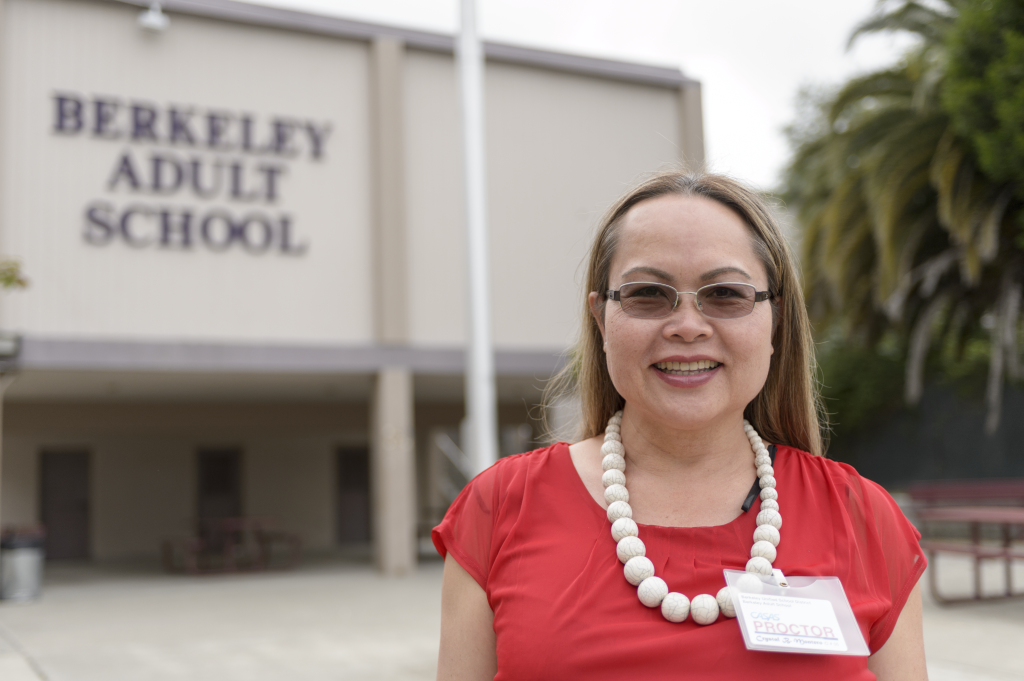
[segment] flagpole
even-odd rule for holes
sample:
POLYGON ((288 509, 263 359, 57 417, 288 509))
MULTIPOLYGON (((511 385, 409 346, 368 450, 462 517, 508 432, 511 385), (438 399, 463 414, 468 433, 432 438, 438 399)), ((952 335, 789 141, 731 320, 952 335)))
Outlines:
POLYGON ((461 0, 461 23, 458 39, 457 59, 459 72, 464 163, 464 182, 467 258, 468 333, 466 359, 466 416, 469 427, 464 429, 470 441, 462 444, 474 465, 474 472, 480 472, 497 460, 496 395, 490 312, 489 250, 487 225, 485 133, 483 94, 484 90, 483 76, 484 60, 478 33, 475 0, 461 0))

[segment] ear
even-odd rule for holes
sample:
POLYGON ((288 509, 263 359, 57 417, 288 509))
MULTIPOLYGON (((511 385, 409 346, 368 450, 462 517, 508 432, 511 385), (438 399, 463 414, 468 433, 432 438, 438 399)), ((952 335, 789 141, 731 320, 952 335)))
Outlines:
POLYGON ((597 324, 603 340, 605 335, 604 322, 604 314, 606 307, 606 299, 600 296, 598 292, 591 292, 588 296, 588 304, 590 312, 597 324))

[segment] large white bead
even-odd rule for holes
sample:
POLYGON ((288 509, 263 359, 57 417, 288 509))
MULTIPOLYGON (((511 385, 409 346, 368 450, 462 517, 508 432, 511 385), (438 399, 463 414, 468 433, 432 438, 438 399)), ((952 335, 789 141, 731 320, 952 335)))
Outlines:
POLYGON ((617 425, 621 424, 622 416, 623 412, 620 410, 615 412, 611 418, 610 417, 609 423, 613 423, 617 425))
POLYGON ((736 587, 725 586, 717 593, 716 598, 721 614, 729 618, 736 618, 736 612, 732 600, 732 593, 736 591, 736 587))
POLYGON ((769 499, 761 501, 760 506, 761 509, 770 509, 774 510, 779 511, 779 506, 777 501, 773 499, 769 499))
POLYGON ((645 544, 636 536, 625 536, 617 542, 616 551, 619 560, 624 564, 631 558, 638 556, 645 556, 645 544))
POLYGON ((616 441, 621 442, 621 435, 617 432, 606 432, 605 437, 605 442, 612 441, 616 441))
POLYGON ((664 580, 656 576, 652 576, 642 581, 638 587, 637 591, 639 599, 644 606, 651 608, 659 606, 668 593, 668 586, 664 580))
POLYGON ((776 488, 776 480, 773 475, 767 475, 759 478, 759 485, 762 489, 769 488, 776 488))
POLYGON ((772 575, 772 563, 763 557, 758 556, 750 558, 748 561, 745 568, 747 572, 768 576, 772 575))
POLYGON ((763 454, 758 454, 755 458, 755 466, 759 468, 765 465, 771 465, 771 459, 767 452, 763 454))
POLYGON ((761 500, 772 499, 777 499, 778 495, 777 491, 773 488, 763 488, 760 493, 761 500))
POLYGON ((609 433, 621 433, 620 426, 617 424, 608 423, 610 424, 606 426, 606 432, 605 430, 606 435, 609 433))
POLYGON ((774 469, 770 463, 766 463, 766 464, 759 466, 757 470, 757 475, 759 478, 765 476, 774 476, 774 469))
POLYGON ((632 518, 632 510, 628 503, 623 501, 615 501, 610 504, 607 510, 608 521, 613 523, 620 518, 632 518))
POLYGON ((616 501, 620 501, 629 502, 629 493, 625 486, 620 484, 614 484, 605 488, 604 495, 606 502, 610 504, 616 501))
POLYGON ((755 531, 753 537, 754 542, 766 541, 777 547, 780 541, 781 537, 779 530, 772 525, 768 524, 758 525, 755 531))
POLYGON ((776 546, 769 541, 764 540, 760 541, 757 541, 752 545, 750 554, 752 558, 760 556, 773 563, 776 558, 777 552, 775 547, 776 546))
POLYGON ((612 485, 625 485, 626 479, 624 473, 618 469, 609 469, 602 474, 602 483, 606 488, 612 485))
POLYGON ((621 442, 610 440, 604 442, 601 447, 602 453, 606 455, 611 454, 616 454, 623 457, 625 451, 621 442))
POLYGON ((611 533, 614 540, 618 543, 623 537, 630 536, 638 536, 638 526, 631 518, 623 517, 613 521, 611 528, 611 533))
POLYGON ((634 586, 638 586, 641 582, 650 577, 654 576, 654 565, 649 559, 643 556, 638 556, 632 558, 627 561, 623 568, 625 577, 628 582, 634 586))
POLYGON ((742 593, 762 593, 764 586, 764 584, 756 575, 748 573, 743 575, 737 580, 736 586, 742 593))
POLYGON ((685 595, 677 592, 671 592, 665 596, 661 604, 661 609, 663 617, 668 621, 677 623, 685 621, 688 616, 690 608, 690 601, 685 595))
POLYGON ((759 512, 756 519, 756 525, 763 525, 768 524, 774 526, 777 530, 781 530, 782 522, 782 518, 778 511, 771 509, 764 509, 759 512))
POLYGON ((704 625, 709 625, 717 620, 719 613, 719 608, 718 603, 714 596, 707 594, 701 594, 694 597, 690 606, 690 612, 693 619, 697 624, 704 625))
POLYGON ((602 468, 604 471, 616 469, 621 471, 625 471, 625 460, 621 455, 615 454, 607 454, 602 461, 602 468))

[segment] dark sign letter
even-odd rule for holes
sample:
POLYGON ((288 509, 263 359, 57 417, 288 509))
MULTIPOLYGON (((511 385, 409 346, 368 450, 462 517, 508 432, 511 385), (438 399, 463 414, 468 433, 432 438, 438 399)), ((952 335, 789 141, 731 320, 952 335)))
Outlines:
POLYGON ((131 189, 137 191, 141 187, 133 163, 130 153, 126 151, 121 157, 115 170, 108 183, 108 189, 115 190, 118 184, 122 178, 126 179, 131 189))
POLYGON ((157 117, 157 110, 153 107, 142 104, 133 104, 131 108, 132 114, 132 129, 131 136, 133 141, 144 140, 148 140, 154 142, 158 141, 155 125, 157 117))
POLYGON ((94 111, 93 130, 94 136, 110 139, 114 139, 120 136, 120 132, 113 128, 113 124, 120 105, 117 101, 111 100, 105 100, 97 98, 93 103, 94 111))
POLYGON ((173 193, 181 187, 184 176, 184 172, 181 163, 177 160, 168 156, 158 154, 154 154, 151 159, 152 165, 151 190, 156 193, 173 193), (169 183, 165 184, 164 168, 170 168, 173 178, 169 183))
POLYGON ((170 130, 169 141, 174 144, 179 142, 190 145, 195 145, 195 138, 189 126, 190 120, 192 116, 192 112, 182 111, 173 108, 169 110, 170 122, 170 130))
POLYGON ((83 119, 82 115, 83 105, 81 100, 76 97, 69 95, 55 95, 55 102, 56 107, 55 114, 54 130, 58 132, 71 133, 76 133, 82 130, 83 126, 83 119))
POLYGON ((113 219, 114 206, 105 202, 96 202, 86 208, 86 222, 83 237, 87 243, 95 245, 106 245, 114 238, 116 228, 113 219))
POLYGON ((311 158, 318 159, 322 158, 324 144, 331 130, 330 123, 325 123, 318 127, 314 122, 307 122, 305 126, 310 142, 311 158))

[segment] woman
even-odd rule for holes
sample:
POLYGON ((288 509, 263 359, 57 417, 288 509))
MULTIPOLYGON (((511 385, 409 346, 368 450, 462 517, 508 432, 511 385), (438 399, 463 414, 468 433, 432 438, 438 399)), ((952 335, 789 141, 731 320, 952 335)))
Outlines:
POLYGON ((919 579, 925 563, 916 532, 886 492, 845 465, 824 459, 818 416, 811 335, 796 270, 778 224, 757 194, 726 176, 661 172, 626 194, 606 215, 590 253, 583 331, 572 362, 555 383, 574 386, 582 407, 583 440, 504 459, 471 481, 433 533, 435 544, 445 559, 438 679, 643 678, 737 679, 745 674, 787 679, 925 679, 919 579), (868 657, 747 651, 725 587, 723 569, 839 577, 872 656, 868 657))

